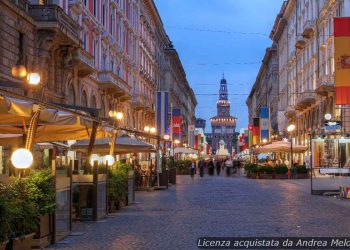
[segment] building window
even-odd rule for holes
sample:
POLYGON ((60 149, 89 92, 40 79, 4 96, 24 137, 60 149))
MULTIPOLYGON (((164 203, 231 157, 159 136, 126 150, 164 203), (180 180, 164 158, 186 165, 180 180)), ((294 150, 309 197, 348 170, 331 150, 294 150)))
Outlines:
POLYGON ((97 16, 97 5, 96 0, 93 0, 93 13, 96 18, 97 16))
POLYGON ((84 107, 88 107, 87 96, 86 92, 84 90, 82 93, 81 105, 84 107))
POLYGON ((104 27, 106 25, 106 21, 105 18, 106 16, 105 13, 106 15, 105 10, 105 4, 103 4, 102 7, 102 23, 104 27))
POLYGON ((83 46, 85 51, 88 51, 88 35, 86 31, 84 31, 83 38, 83 46))
POLYGON ((72 83, 70 83, 68 87, 68 103, 71 105, 75 105, 75 93, 74 88, 72 83))
POLYGON ((90 107, 95 108, 97 107, 97 102, 95 96, 93 95, 91 99, 91 102, 90 107))

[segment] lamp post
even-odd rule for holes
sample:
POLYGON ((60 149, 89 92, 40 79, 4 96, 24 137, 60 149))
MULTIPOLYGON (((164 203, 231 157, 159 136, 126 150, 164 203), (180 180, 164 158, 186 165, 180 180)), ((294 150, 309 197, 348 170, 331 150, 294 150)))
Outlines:
MULTIPOLYGON (((18 169, 24 169, 28 168, 32 165, 33 161, 33 155, 31 152, 33 141, 34 140, 38 122, 42 108, 43 107, 33 105, 33 109, 34 113, 30 121, 25 144, 25 148, 20 148, 14 151, 11 157, 11 161, 14 167, 18 169)), ((41 80, 40 74, 36 72, 28 72, 27 68, 19 63, 18 63, 14 66, 13 66, 11 71, 13 76, 14 77, 22 79, 24 83, 26 83, 30 86, 35 86, 39 84, 41 80)), ((42 101, 44 97, 44 87, 41 96, 40 101, 42 101)))
POLYGON ((295 125, 294 124, 290 124, 287 128, 287 130, 290 135, 290 144, 291 142, 290 151, 290 158, 291 168, 292 168, 294 163, 293 160, 293 141, 292 134, 295 129, 295 125))
MULTIPOLYGON (((124 113, 111 110, 110 112, 109 110, 109 117, 113 119, 115 119, 114 126, 117 125, 117 128, 119 127, 119 120, 120 122, 123 118, 123 114, 124 113)), ((115 145, 116 141, 117 133, 118 132, 117 129, 115 129, 114 129, 112 137, 112 140, 110 148, 109 155, 113 156, 114 154, 115 145)))
POLYGON ((175 139, 173 143, 173 157, 175 160, 175 155, 174 151, 175 145, 178 146, 178 144, 181 142, 177 139, 175 139))

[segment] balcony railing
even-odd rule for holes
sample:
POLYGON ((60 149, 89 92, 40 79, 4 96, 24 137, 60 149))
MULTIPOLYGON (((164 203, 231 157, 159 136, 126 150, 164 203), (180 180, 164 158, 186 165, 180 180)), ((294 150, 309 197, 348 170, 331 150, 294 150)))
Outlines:
POLYGON ((22 10, 27 12, 28 10, 29 5, 29 1, 27 0, 12 0, 12 2, 22 10))
POLYGON ((306 90, 303 92, 298 94, 297 98, 296 99, 296 103, 295 108, 302 111, 312 104, 315 103, 316 99, 316 93, 312 90, 306 90))
POLYGON ((311 38, 315 32, 315 28, 316 24, 315 20, 309 20, 304 23, 302 36, 305 38, 311 38))
POLYGON ((107 89, 120 94, 120 96, 130 96, 131 88, 125 81, 118 76, 112 71, 101 71, 103 72, 99 72, 98 77, 101 89, 107 89))
POLYGON ((334 76, 330 75, 322 75, 322 76, 318 78, 317 82, 316 93, 320 95, 326 95, 330 92, 334 92, 334 82, 335 84, 334 76))
POLYGON ((139 110, 145 108, 146 106, 144 95, 136 93, 138 94, 133 94, 132 99, 132 106, 133 106, 135 110, 139 110))
POLYGON ((295 42, 295 47, 298 49, 303 49, 306 45, 306 43, 303 37, 304 36, 297 36, 296 43, 295 42))
POLYGON ((79 77, 83 77, 88 75, 91 74, 96 71, 95 68, 94 63, 94 59, 92 55, 83 49, 81 48, 80 48, 76 50, 76 51, 74 59, 77 64, 78 73, 79 77))
POLYGON ((29 13, 32 18, 37 22, 37 26, 39 30, 43 29, 44 30, 50 30, 58 32, 59 37, 58 35, 57 39, 61 39, 72 42, 77 46, 81 45, 79 34, 81 27, 57 5, 29 5, 29 13))

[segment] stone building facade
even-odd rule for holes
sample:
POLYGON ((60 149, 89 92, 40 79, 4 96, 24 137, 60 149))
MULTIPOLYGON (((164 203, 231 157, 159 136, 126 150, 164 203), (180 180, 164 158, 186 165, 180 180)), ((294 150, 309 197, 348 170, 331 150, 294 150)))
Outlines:
POLYGON ((0 2, 0 33, 3 38, 0 42, 0 81, 18 82, 11 74, 11 67, 17 63, 23 64, 31 71, 39 72, 42 76, 40 86, 45 86, 46 90, 45 101, 98 109, 102 118, 108 118, 108 112, 112 110, 123 111, 124 117, 121 126, 132 129, 143 130, 144 126, 155 126, 155 101, 156 91, 167 88, 171 91, 173 102, 181 108, 188 124, 192 123, 196 102, 194 94, 187 81, 179 58, 175 60, 169 60, 169 48, 177 54, 176 50, 172 47, 170 40, 165 31, 160 17, 153 1, 143 0, 71 0, 31 1, 21 0, 15 1, 5 0, 0 2), (180 81, 165 80, 169 68, 178 70, 172 70, 173 77, 180 81))
POLYGON ((278 113, 278 66, 277 47, 275 44, 271 47, 266 49, 265 55, 262 61, 262 64, 258 73, 256 80, 246 101, 248 108, 249 124, 253 124, 253 119, 260 117, 260 107, 269 107, 270 135, 278 133, 278 123, 277 119, 278 113))
POLYGON ((278 49, 279 71, 279 131, 286 134, 286 129, 289 123, 294 123, 296 126, 293 142, 304 145, 308 145, 308 134, 312 131, 320 135, 324 122, 324 115, 328 113, 332 114, 333 118, 343 120, 343 125, 344 132, 348 133, 349 129, 347 125, 350 121, 345 121, 344 118, 348 117, 346 109, 343 113, 343 119, 340 116, 340 109, 336 107, 334 95, 334 70, 335 66, 334 57, 333 17, 350 16, 350 0, 326 0, 322 1, 316 0, 290 0, 284 2, 280 12, 276 19, 270 35, 271 39, 277 44, 278 49))

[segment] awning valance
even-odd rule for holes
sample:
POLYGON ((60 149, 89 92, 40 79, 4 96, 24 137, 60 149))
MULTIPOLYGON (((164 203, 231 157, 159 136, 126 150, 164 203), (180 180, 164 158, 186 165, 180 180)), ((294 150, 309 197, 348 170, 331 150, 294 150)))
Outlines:
MULTIPOLYGON (((78 140, 89 139, 92 131, 94 119, 82 111, 81 114, 76 112, 63 111, 58 108, 57 109, 49 108, 43 108, 40 113, 39 122, 36 135, 34 139, 35 142, 63 141, 68 140, 78 140)), ((23 139, 22 135, 25 134, 34 110, 40 106, 31 101, 8 97, 0 97, 0 134, 4 136, 0 138, 0 145, 9 144, 14 144, 19 145, 23 144, 23 139), (4 135, 8 135, 11 134, 15 136, 5 138, 4 135)), ((107 137, 112 130, 112 128, 103 128, 100 126, 97 132, 96 138, 100 138, 107 137)))
MULTIPOLYGON (((270 144, 265 145, 254 149, 256 153, 266 153, 281 152, 285 152, 289 153, 291 150, 291 142, 285 141, 276 141, 278 142, 273 142, 270 144)), ((306 151, 307 149, 307 147, 302 145, 293 144, 292 146, 293 150, 293 153, 302 153, 306 151)))
MULTIPOLYGON (((142 141, 138 139, 133 136, 126 135, 122 135, 117 138, 115 147, 114 152, 117 154, 138 153, 141 152, 154 152, 155 148, 152 144, 142 141)), ((111 138, 102 138, 100 139, 96 139, 94 146, 93 153, 109 154, 110 144, 112 140, 111 138)), ((87 150, 89 141, 84 140, 83 141, 79 141, 72 145, 71 148, 74 149, 87 150)))

